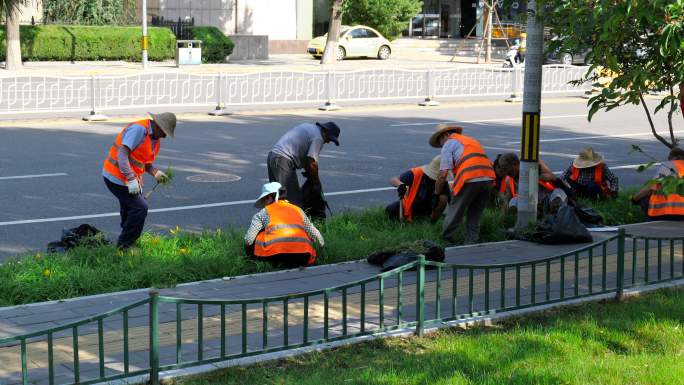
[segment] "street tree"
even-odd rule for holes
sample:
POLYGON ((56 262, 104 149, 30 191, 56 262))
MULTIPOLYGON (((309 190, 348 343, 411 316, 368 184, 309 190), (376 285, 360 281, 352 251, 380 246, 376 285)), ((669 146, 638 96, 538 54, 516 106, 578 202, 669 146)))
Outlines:
POLYGON ((344 4, 344 22, 351 25, 358 24, 366 25, 374 28, 388 39, 392 40, 400 36, 402 31, 405 30, 408 23, 414 16, 420 12, 422 5, 422 0, 346 0, 344 4))
POLYGON ((673 126, 673 119, 678 118, 677 110, 684 107, 684 54, 684 0, 545 0, 545 20, 555 38, 549 44, 549 49, 565 52, 588 52, 589 69, 578 82, 590 82, 599 92, 589 99, 589 120, 600 110, 608 111, 627 104, 642 106, 653 136, 669 149, 679 144, 673 126), (667 134, 660 134, 653 115, 661 111, 667 112, 667 134), (658 99, 657 105, 651 107, 646 101, 654 96, 658 99))
POLYGON ((339 38, 342 21, 343 12, 344 12, 343 4, 346 0, 333 0, 331 3, 331 14, 325 49, 320 62, 322 64, 333 64, 337 60, 337 56, 339 45, 339 38))
POLYGON ((20 37, 20 28, 21 6, 27 4, 27 0, 0 0, 0 11, 5 18, 6 34, 6 49, 5 56, 6 64, 5 69, 11 71, 20 69, 22 67, 20 37))

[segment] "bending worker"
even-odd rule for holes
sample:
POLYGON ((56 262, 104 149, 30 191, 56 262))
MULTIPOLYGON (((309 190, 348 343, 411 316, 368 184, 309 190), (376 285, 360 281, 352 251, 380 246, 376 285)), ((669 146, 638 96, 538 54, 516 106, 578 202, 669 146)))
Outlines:
POLYGON ((429 164, 413 168, 401 174, 390 179, 390 184, 397 188, 399 200, 388 205, 385 210, 386 214, 391 218, 407 221, 412 224, 415 217, 430 217, 433 222, 439 219, 447 204, 447 199, 440 199, 442 194, 445 198, 448 198, 448 190, 446 183, 439 197, 434 195, 436 181, 439 175, 439 169, 441 157, 437 155, 429 164))
POLYGON ((262 209, 254 215, 249 228, 244 238, 246 250, 248 255, 271 263, 278 266, 291 267, 311 265, 316 261, 316 251, 314 247, 314 241, 324 247, 324 240, 320 233, 301 209, 284 199, 285 191, 279 182, 271 182, 263 185, 260 195, 254 206, 262 209))
MULTIPOLYGON (((661 184, 653 184, 646 187, 632 197, 632 203, 640 206, 650 218, 672 220, 684 220, 684 196, 671 192, 667 195, 663 193, 661 184)), ((668 161, 663 163, 659 168, 654 179, 673 176, 679 179, 684 179, 684 150, 676 147, 669 152, 668 161)))
POLYGON ((297 170, 302 169, 306 170, 307 177, 312 183, 312 193, 320 194, 322 190, 318 169, 318 159, 324 143, 334 142, 339 147, 339 140, 340 128, 333 122, 325 123, 301 124, 291 129, 280 138, 269 153, 267 159, 268 176, 270 182, 278 182, 286 188, 290 200, 293 204, 301 206, 303 202, 302 194, 297 175, 297 170))
POLYGON ((165 173, 155 168, 153 164, 159 152, 161 139, 168 137, 173 138, 176 125, 176 115, 167 112, 159 114, 149 114, 152 119, 145 119, 134 122, 128 125, 119 133, 104 162, 102 174, 106 185, 109 190, 118 200, 120 205, 121 225, 122 231, 117 242, 117 247, 125 249, 133 246, 142 233, 148 209, 148 205, 142 194, 143 176, 145 172, 151 174, 159 182, 163 181, 168 177, 165 173))
POLYGON ((443 225, 442 237, 449 242, 454 243, 453 235, 466 215, 465 244, 471 244, 479 241, 479 228, 481 216, 489 199, 496 178, 492 163, 487 156, 481 144, 473 138, 461 134, 462 127, 440 124, 430 138, 428 143, 433 147, 442 148, 441 152, 440 173, 435 186, 434 194, 439 196, 445 187, 447 175, 450 170, 454 178, 451 197, 443 225))
POLYGON ((562 175, 561 179, 570 186, 573 194, 578 197, 591 199, 604 198, 608 199, 615 198, 618 193, 618 177, 614 175, 605 163, 601 155, 596 153, 590 146, 580 152, 578 156, 562 175))
MULTIPOLYGON (((499 154, 494 162, 494 168, 497 179, 496 182, 496 189, 498 197, 503 202, 502 206, 511 210, 517 210, 517 190, 519 175, 520 161, 517 155, 513 153, 499 154)), ((539 189, 539 203, 543 202, 545 197, 552 193, 557 188, 563 189, 563 183, 540 158, 539 163, 539 175, 538 179, 539 189)))

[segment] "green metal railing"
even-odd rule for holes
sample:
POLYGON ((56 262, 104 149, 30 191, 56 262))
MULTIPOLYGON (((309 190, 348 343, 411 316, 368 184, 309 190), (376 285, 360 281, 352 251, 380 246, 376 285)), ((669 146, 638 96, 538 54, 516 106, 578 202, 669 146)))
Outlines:
POLYGON ((416 262, 362 280, 320 290, 272 297, 236 300, 210 300, 166 297, 153 290, 148 299, 90 318, 55 328, 0 340, 0 347, 18 343, 21 348, 22 384, 29 384, 27 344, 48 340, 49 385, 54 384, 53 342, 57 333, 72 330, 73 384, 86 384, 149 374, 152 384, 158 384, 159 372, 286 350, 400 329, 415 328, 416 335, 422 335, 428 325, 615 292, 619 299, 626 288, 684 278, 684 238, 663 238, 626 235, 623 229, 617 235, 571 252, 541 259, 501 264, 452 264, 427 261, 422 255, 416 262), (129 355, 129 311, 149 305, 147 333, 150 341, 142 350, 149 353, 149 362, 132 366, 129 355), (79 327, 91 323, 97 323, 97 353, 99 370, 93 378, 84 378, 80 370, 79 327), (119 315, 122 319, 123 369, 117 372, 106 366, 104 323, 119 315))

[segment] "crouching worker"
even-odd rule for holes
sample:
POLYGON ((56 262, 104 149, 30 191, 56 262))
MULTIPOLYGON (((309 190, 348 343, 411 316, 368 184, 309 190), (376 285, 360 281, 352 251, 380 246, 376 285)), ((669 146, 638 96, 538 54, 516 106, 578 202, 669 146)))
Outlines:
MULTIPOLYGON (((666 195, 659 184, 655 184, 644 188, 638 193, 632 197, 632 203, 640 206, 649 217, 654 219, 673 220, 684 220, 684 196, 677 194, 673 192, 666 195)), ((684 179, 684 150, 677 148, 673 148, 668 157, 668 161, 663 163, 658 170, 655 179, 670 176, 674 176, 681 180, 684 179)))
POLYGON ((267 261, 279 267, 291 267, 306 266, 315 263, 316 257, 316 251, 314 247, 314 241, 324 247, 324 240, 320 233, 301 209, 284 199, 285 191, 279 182, 271 182, 263 185, 261 193, 254 206, 262 209, 253 216, 250 226, 245 236, 245 246, 248 255, 259 260, 267 261))
POLYGON ((618 177, 614 175, 606 165, 601 155, 596 153, 590 146, 580 152, 578 156, 562 175, 562 180, 571 187, 573 195, 582 198, 597 199, 602 198, 607 199, 611 199, 616 197, 618 193, 618 177))
POLYGON ((439 169, 441 156, 436 156, 430 164, 412 168, 399 176, 390 179, 390 184, 397 188, 399 200, 387 206, 385 212, 390 218, 402 220, 413 223, 415 217, 430 217, 433 222, 439 219, 447 204, 449 192, 446 183, 441 194, 437 195, 433 194, 435 190, 435 184, 439 174, 439 169))

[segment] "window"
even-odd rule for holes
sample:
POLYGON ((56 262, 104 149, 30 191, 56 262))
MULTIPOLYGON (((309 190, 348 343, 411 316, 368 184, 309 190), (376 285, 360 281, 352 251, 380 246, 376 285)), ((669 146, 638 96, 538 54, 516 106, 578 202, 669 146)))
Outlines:
POLYGON ((377 38, 379 37, 378 34, 373 31, 368 29, 364 29, 365 33, 366 36, 363 37, 368 38, 377 38))
POLYGON ((356 39, 357 38, 365 38, 366 36, 365 29, 361 28, 357 29, 355 29, 350 32, 348 36, 349 36, 356 39))

